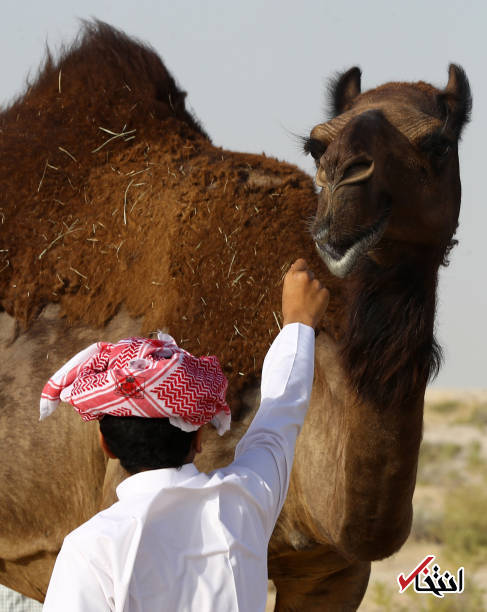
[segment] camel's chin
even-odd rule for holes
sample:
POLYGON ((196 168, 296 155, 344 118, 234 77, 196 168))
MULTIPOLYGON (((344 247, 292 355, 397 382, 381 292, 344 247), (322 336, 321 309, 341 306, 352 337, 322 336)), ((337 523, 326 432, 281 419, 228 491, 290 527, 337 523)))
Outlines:
POLYGON ((326 234, 321 233, 320 239, 315 239, 315 246, 320 256, 332 274, 339 278, 344 278, 351 273, 361 258, 372 248, 379 242, 385 230, 387 223, 387 219, 383 219, 375 225, 364 235, 343 252, 339 252, 326 242, 326 234))
POLYGON ((315 245, 319 255, 324 262, 331 273, 338 278, 345 278, 351 272, 364 252, 358 247, 358 243, 346 251, 346 252, 341 258, 337 259, 323 249, 325 247, 316 241, 315 245))

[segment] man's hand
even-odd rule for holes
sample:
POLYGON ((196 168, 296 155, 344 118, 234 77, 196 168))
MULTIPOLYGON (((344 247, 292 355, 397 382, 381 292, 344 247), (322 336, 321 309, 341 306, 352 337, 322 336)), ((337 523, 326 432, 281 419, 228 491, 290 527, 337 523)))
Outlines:
POLYGON ((284 279, 282 298, 283 325, 295 322, 300 322, 315 328, 319 325, 323 317, 329 302, 329 291, 316 279, 314 279, 314 275, 308 268, 306 261, 303 259, 298 259, 291 266, 284 279))

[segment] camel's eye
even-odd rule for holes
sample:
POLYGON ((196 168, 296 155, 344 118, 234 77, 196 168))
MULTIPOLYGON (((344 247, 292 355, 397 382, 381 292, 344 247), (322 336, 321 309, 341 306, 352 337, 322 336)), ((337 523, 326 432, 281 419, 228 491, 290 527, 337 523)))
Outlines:
POLYGON ((433 150, 433 154, 438 158, 442 158, 447 156, 451 150, 451 146, 449 143, 445 142, 435 146, 433 150))
POLYGON ((432 142, 428 148, 430 154, 439 159, 445 158, 450 152, 452 148, 450 142, 444 139, 436 140, 432 142))
POLYGON ((325 152, 327 147, 327 145, 321 141, 315 138, 307 138, 304 143, 304 150, 306 154, 310 154, 317 162, 325 152))
POLYGON ((429 156, 435 164, 441 163, 447 159, 453 147, 453 143, 440 133, 436 132, 427 136, 420 144, 421 149, 429 156))

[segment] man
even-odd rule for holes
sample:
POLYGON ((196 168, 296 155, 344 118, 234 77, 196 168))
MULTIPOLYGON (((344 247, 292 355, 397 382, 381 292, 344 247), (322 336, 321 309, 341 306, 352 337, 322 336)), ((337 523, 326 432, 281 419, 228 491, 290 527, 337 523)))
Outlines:
POLYGON ((330 295, 313 276, 301 258, 292 265, 284 280, 282 300, 283 327, 265 358, 262 375, 260 408, 235 450, 235 461, 226 467, 204 475, 193 464, 194 455, 201 451, 201 424, 212 421, 222 431, 227 425, 228 408, 224 401, 225 385, 217 362, 200 362, 165 337, 160 342, 134 338, 115 345, 104 345, 74 358, 45 387, 40 413, 50 414, 60 397, 73 404, 84 418, 100 418, 101 445, 109 457, 118 458, 131 475, 116 488, 119 501, 67 535, 55 565, 44 606, 44 612, 60 611, 179 612, 257 612, 265 609, 267 590, 267 546, 287 493, 296 440, 308 407, 313 378, 315 329, 323 317, 330 295), (183 402, 173 402, 176 394, 183 402), (128 350, 130 361, 123 361, 128 350))

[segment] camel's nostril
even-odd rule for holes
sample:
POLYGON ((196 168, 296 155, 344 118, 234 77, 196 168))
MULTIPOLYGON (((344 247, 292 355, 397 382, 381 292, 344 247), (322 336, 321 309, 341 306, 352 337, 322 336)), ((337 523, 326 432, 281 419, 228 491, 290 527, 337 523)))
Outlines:
POLYGON ((370 178, 374 171, 374 162, 367 160, 356 161, 349 164, 344 170, 337 187, 340 186, 362 182, 370 178))
POLYGON ((370 164, 361 163, 357 163, 350 166, 346 169, 342 177, 342 180, 346 180, 350 178, 354 178, 359 177, 365 173, 370 168, 370 164))

